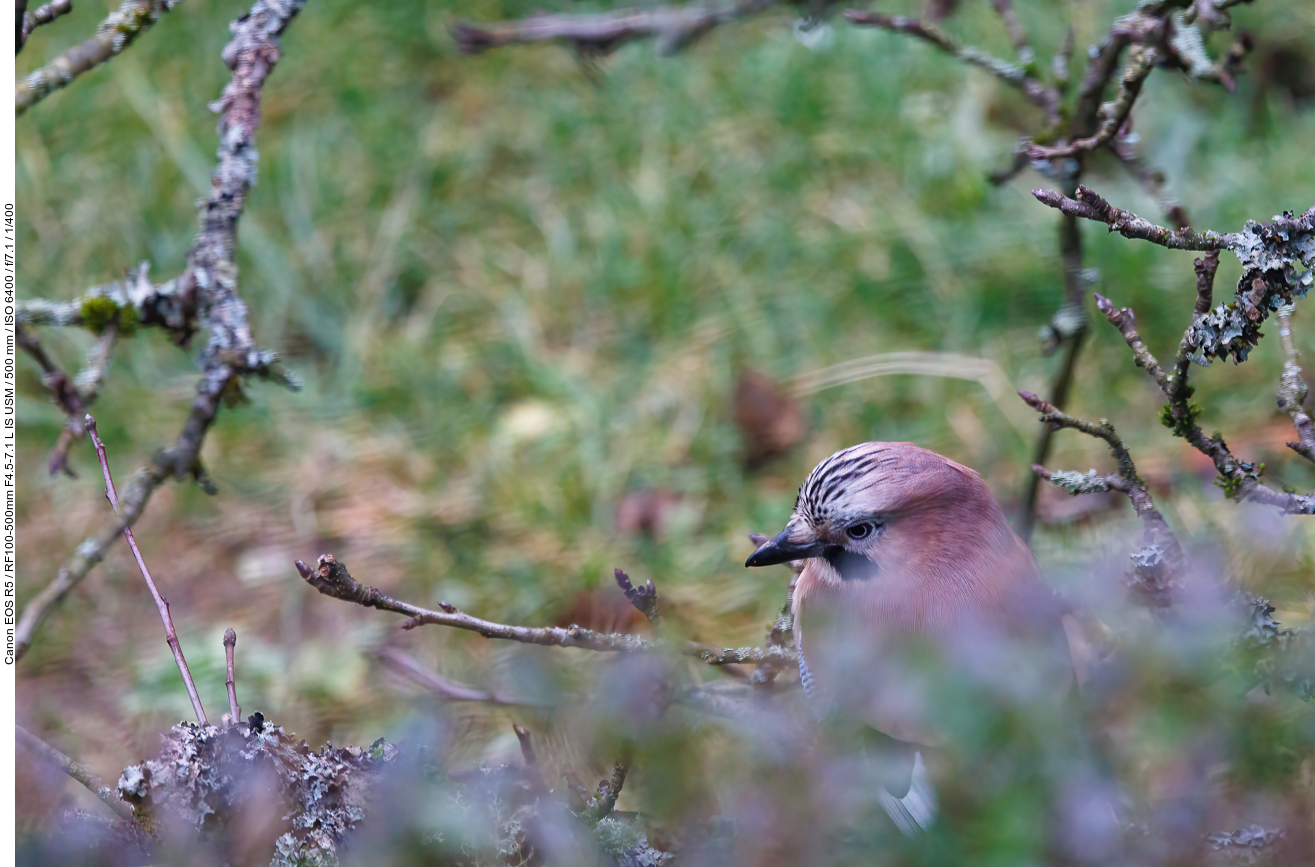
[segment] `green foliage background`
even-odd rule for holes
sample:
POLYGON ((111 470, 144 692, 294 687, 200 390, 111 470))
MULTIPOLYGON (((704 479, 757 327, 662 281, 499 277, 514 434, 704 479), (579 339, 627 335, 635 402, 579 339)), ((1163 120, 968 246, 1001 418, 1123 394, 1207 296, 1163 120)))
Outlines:
MULTIPOLYGON (((986 181, 1037 117, 1016 93, 910 39, 833 22, 835 38, 822 51, 802 47, 781 14, 718 29, 684 56, 662 59, 641 43, 585 67, 554 45, 460 57, 446 29, 457 19, 495 20, 528 14, 533 3, 315 2, 293 23, 264 96, 260 176, 240 228, 241 283, 254 331, 306 384, 299 394, 252 383, 247 405, 223 411, 203 451, 219 497, 177 484, 156 497, 137 530, 216 717, 223 704, 221 632, 238 629, 238 698, 311 741, 366 744, 429 711, 415 689, 383 676, 364 651, 386 641, 456 679, 515 690, 551 692, 584 663, 576 652, 495 646, 476 637, 433 629, 401 634, 397 619, 317 597, 291 566, 330 550, 361 580, 422 605, 443 599, 491 620, 548 623, 592 587, 609 595, 612 566, 655 582, 678 632, 717 644, 759 643, 783 596, 787 575, 745 572, 746 532, 779 529, 805 471, 831 451, 862 439, 913 440, 979 469, 1008 506, 1026 481, 1035 423, 1021 402, 957 379, 910 375, 870 379, 805 396, 809 436, 787 459, 746 471, 729 400, 740 370, 754 367, 783 382, 854 357, 910 349, 972 354, 997 361, 1014 388, 1043 392, 1058 359, 1042 357, 1036 335, 1062 300, 1055 216, 1026 192, 1046 182, 1031 172, 997 190, 986 181), (652 486, 679 494, 669 532, 656 540, 617 533, 614 512, 624 494, 652 486)), ((125 53, 19 119, 19 295, 70 299, 147 259, 158 281, 181 270, 214 157, 214 117, 205 110, 228 78, 218 54, 245 2, 181 3, 125 53)), ((49 621, 19 671, 20 719, 113 778, 189 708, 127 549, 118 547, 49 621)), ((1234 94, 1157 70, 1134 115, 1144 151, 1199 226, 1224 230, 1312 203, 1315 114, 1251 75, 1234 94)), ((1216 545, 1234 577, 1277 599, 1285 625, 1306 619, 1315 538, 1308 522, 1222 504, 1202 466, 1157 423, 1158 398, 1113 328, 1096 321, 1080 365, 1072 410, 1115 422, 1183 538, 1216 545)), ((74 451, 78 479, 48 478, 44 459, 63 421, 27 362, 20 376, 20 606, 109 515, 89 444, 74 451)), ((193 355, 146 328, 120 345, 96 412, 120 483, 179 432, 194 387, 193 355)), ((1171 354, 1194 303, 1191 255, 1124 240, 1088 223, 1082 230, 1098 291, 1132 308, 1153 352, 1171 354)), ((1282 358, 1273 334, 1243 367, 1219 364, 1197 376, 1206 429, 1218 428, 1279 481, 1310 490, 1315 477, 1281 446, 1290 428, 1273 403, 1282 358)), ((1081 524, 1043 525, 1033 546, 1058 583, 1077 580, 1093 557, 1117 564, 1136 536, 1124 503, 1081 524)), ((1045 65, 1071 19, 1080 54, 1128 3, 1018 3, 1045 65)), ((1315 7, 1300 0, 1261 0, 1234 11, 1235 25, 1258 33, 1260 47, 1315 52, 1315 7)), ((89 1, 34 36, 18 60, 24 74, 86 36, 110 6, 89 1)), ((505 711, 461 708, 458 743, 471 763, 514 749, 505 711)), ((1156 204, 1105 156, 1086 180, 1113 203, 1156 218, 1156 204)), ((949 29, 1004 56, 1011 50, 987 3, 967 2, 949 29)), ((1108 467, 1096 442, 1061 433, 1052 467, 1108 467)), ((73 371, 93 337, 45 328, 41 339, 73 371)), ((28 822, 83 794, 72 786, 30 803, 28 822)), ((1226 296, 1240 269, 1226 254, 1216 296, 1226 296)), ((1293 321, 1302 348, 1315 349, 1304 308, 1293 321)))

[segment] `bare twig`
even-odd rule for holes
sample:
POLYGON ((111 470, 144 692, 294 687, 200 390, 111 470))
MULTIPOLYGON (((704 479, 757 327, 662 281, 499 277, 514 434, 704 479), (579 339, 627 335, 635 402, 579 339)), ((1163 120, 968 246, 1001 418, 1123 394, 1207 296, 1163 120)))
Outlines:
POLYGON ((1114 489, 1127 494, 1144 527, 1144 547, 1132 555, 1132 586, 1155 607, 1164 608, 1171 604, 1173 592, 1178 585, 1177 579, 1185 563, 1185 555, 1177 539, 1156 507, 1129 453, 1112 425, 1103 419, 1096 423, 1067 414, 1029 392, 1019 392, 1020 397, 1040 414, 1040 420, 1055 429, 1070 428, 1105 441, 1115 459, 1118 469, 1116 474, 1101 476, 1094 471, 1084 474, 1051 471, 1040 465, 1032 466, 1038 476, 1074 494, 1093 493, 1114 489))
POLYGON ((656 38, 658 53, 665 55, 675 53, 689 46, 716 27, 758 14, 778 4, 779 0, 743 0, 743 2, 720 5, 661 6, 645 9, 628 9, 596 14, 543 14, 520 20, 487 25, 459 23, 451 31, 461 51, 472 54, 503 46, 544 41, 570 42, 581 54, 594 55, 609 53, 627 42, 648 38, 656 38))
POLYGON ((229 627, 224 634, 223 643, 225 648, 226 666, 226 685, 230 707, 230 716, 231 724, 236 724, 241 721, 241 711, 237 699, 235 689, 234 659, 236 639, 236 631, 229 627))
POLYGON ((116 790, 106 786, 102 780, 91 768, 69 757, 40 738, 20 726, 15 726, 18 742, 46 761, 51 763, 96 795, 99 800, 107 805, 119 818, 131 821, 135 818, 135 812, 130 804, 120 799, 116 790))
MULTIPOLYGON (((236 229, 250 186, 255 182, 257 157, 253 136, 259 121, 260 89, 279 57, 278 39, 304 4, 304 0, 256 0, 251 12, 233 25, 233 36, 222 55, 233 70, 232 79, 212 108, 220 113, 218 161, 210 196, 201 204, 201 225, 183 274, 158 294, 140 270, 138 278, 161 303, 150 310, 175 333, 190 334, 190 322, 199 321, 209 328, 207 343, 201 354, 202 378, 187 418, 174 444, 156 455, 151 466, 140 471, 124 493, 122 511, 116 521, 82 545, 60 569, 56 578, 33 598, 21 614, 15 633, 15 658, 22 658, 46 615, 101 561, 112 542, 137 520, 154 491, 168 478, 193 478, 206 489, 212 489, 199 460, 202 443, 219 410, 221 399, 236 388, 240 374, 280 379, 275 370, 276 354, 256 349, 246 322, 246 308, 237 293, 236 229)), ((74 312, 85 316, 85 305, 74 312)))
MULTIPOLYGON (((209 725, 193 680, 182 651, 170 613, 168 602, 161 595, 155 585, 134 538, 131 527, 124 525, 123 532, 156 605, 165 629, 165 636, 184 682, 198 720, 202 726, 209 725)), ((98 435, 94 418, 88 414, 85 418, 85 427, 95 446, 102 470, 106 487, 106 495, 115 513, 119 513, 119 502, 115 489, 104 446, 98 435)))
POLYGON ((1032 190, 1032 195, 1039 201, 1068 215, 1107 224, 1111 231, 1117 231, 1126 238, 1146 240, 1170 249, 1206 251, 1227 248, 1240 239, 1238 233, 1224 234, 1208 230, 1199 232, 1189 229, 1173 231, 1154 224, 1131 212, 1114 207, 1087 187, 1078 184, 1074 198, 1069 198, 1053 190, 1043 189, 1032 190))
POLYGON ((72 11, 72 0, 53 0, 41 6, 31 13, 25 13, 21 8, 18 13, 20 22, 16 54, 21 51, 30 35, 35 28, 51 23, 59 17, 72 11))
POLYGON ((1288 447, 1309 460, 1315 461, 1315 423, 1303 408, 1308 392, 1308 387, 1301 375, 1301 368, 1297 363, 1297 354, 1291 334, 1290 318, 1295 306, 1288 304, 1278 309, 1279 331, 1285 358, 1277 399, 1278 406, 1290 416, 1298 434, 1298 442, 1287 442, 1288 447))
POLYGON ((540 794, 548 793, 548 789, 540 770, 529 730, 522 726, 513 723, 513 730, 519 742, 528 778, 533 789, 540 794))
POLYGON ((1155 48, 1143 47, 1134 49, 1130 60, 1121 77, 1119 91, 1115 101, 1101 110, 1105 118, 1097 132, 1090 137, 1077 139, 1066 145, 1050 147, 1041 145, 1032 145, 1029 149, 1029 156, 1035 160, 1052 160, 1074 156, 1084 151, 1092 151, 1109 143, 1126 122, 1145 80, 1156 65, 1157 54, 1155 48))
POLYGON ((307 582, 321 593, 344 601, 405 615, 410 618, 402 627, 408 630, 428 623, 476 632, 484 637, 544 646, 572 647, 601 652, 660 652, 668 647, 714 666, 742 663, 770 663, 783 666, 796 664, 797 660, 792 652, 780 647, 718 647, 688 641, 672 644, 642 638, 631 634, 598 632, 573 625, 569 627, 529 627, 497 623, 468 615, 445 603, 440 603, 438 611, 422 608, 387 596, 377 589, 358 583, 341 563, 330 554, 320 555, 315 568, 296 560, 297 570, 307 582))
POLYGON ((47 65, 19 80, 16 85, 16 114, 21 115, 29 108, 56 90, 67 86, 78 76, 122 52, 139 34, 153 25, 164 11, 171 10, 178 0, 127 0, 119 8, 98 25, 96 35, 68 51, 47 65))
POLYGON ((451 679, 437 673, 424 666, 412 656, 392 647, 381 647, 372 653, 389 670, 401 675, 426 688, 438 696, 447 700, 482 702, 501 705, 517 706, 530 705, 535 703, 508 696, 499 692, 490 692, 451 679))
POLYGON ((1021 60, 1025 63, 1031 62, 1034 57, 1034 52, 1030 44, 1026 31, 1013 9, 1010 0, 991 0, 993 7, 1000 16, 1012 42, 1021 60))
POLYGON ((847 10, 845 16, 851 23, 861 26, 871 26, 916 37, 933 45, 942 51, 970 65, 981 69, 1021 91, 1030 102, 1046 111, 1050 123, 1059 119, 1059 95, 1057 90, 1046 86, 1022 67, 993 56, 977 47, 961 45, 934 24, 913 18, 859 10, 847 10))

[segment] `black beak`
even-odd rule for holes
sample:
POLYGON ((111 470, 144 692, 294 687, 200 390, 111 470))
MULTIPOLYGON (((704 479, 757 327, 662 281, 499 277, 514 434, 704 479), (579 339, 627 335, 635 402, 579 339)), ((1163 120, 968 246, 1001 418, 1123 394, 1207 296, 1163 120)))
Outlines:
POLYGON ((791 541, 788 537, 791 532, 788 528, 762 545, 745 563, 746 567, 759 567, 785 563, 796 560, 821 556, 825 546, 819 542, 808 545, 802 545, 791 541))

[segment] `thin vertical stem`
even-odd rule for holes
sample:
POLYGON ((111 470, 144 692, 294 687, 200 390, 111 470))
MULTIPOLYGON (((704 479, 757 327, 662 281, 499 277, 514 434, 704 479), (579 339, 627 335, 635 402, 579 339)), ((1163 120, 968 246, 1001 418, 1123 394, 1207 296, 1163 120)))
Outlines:
MULTIPOLYGON (((167 601, 159 593, 136 543, 130 526, 125 523, 123 531, 145 581, 155 601, 165 628, 165 636, 184 682, 199 723, 204 726, 209 725, 195 685, 183 655, 172 620, 167 601)), ((108 463, 104 445, 98 434, 94 417, 87 413, 85 417, 85 427, 93 442, 97 452, 106 486, 106 494, 114 511, 119 514, 119 502, 108 463)))
POLYGON ((236 698, 234 668, 234 656, 236 640, 236 631, 229 627, 224 634, 223 644, 225 648, 226 664, 226 685, 229 699, 231 720, 235 724, 240 721, 241 717, 240 707, 236 698))

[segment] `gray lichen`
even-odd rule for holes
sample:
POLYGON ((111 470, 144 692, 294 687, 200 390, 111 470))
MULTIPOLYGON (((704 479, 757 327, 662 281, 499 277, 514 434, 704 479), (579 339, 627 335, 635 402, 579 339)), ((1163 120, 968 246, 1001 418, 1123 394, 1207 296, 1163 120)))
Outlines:
POLYGON ((1108 492, 1110 487, 1104 476, 1094 469, 1084 473, 1073 471, 1056 471, 1051 474, 1050 479, 1051 484, 1067 491, 1072 495, 1108 492))

